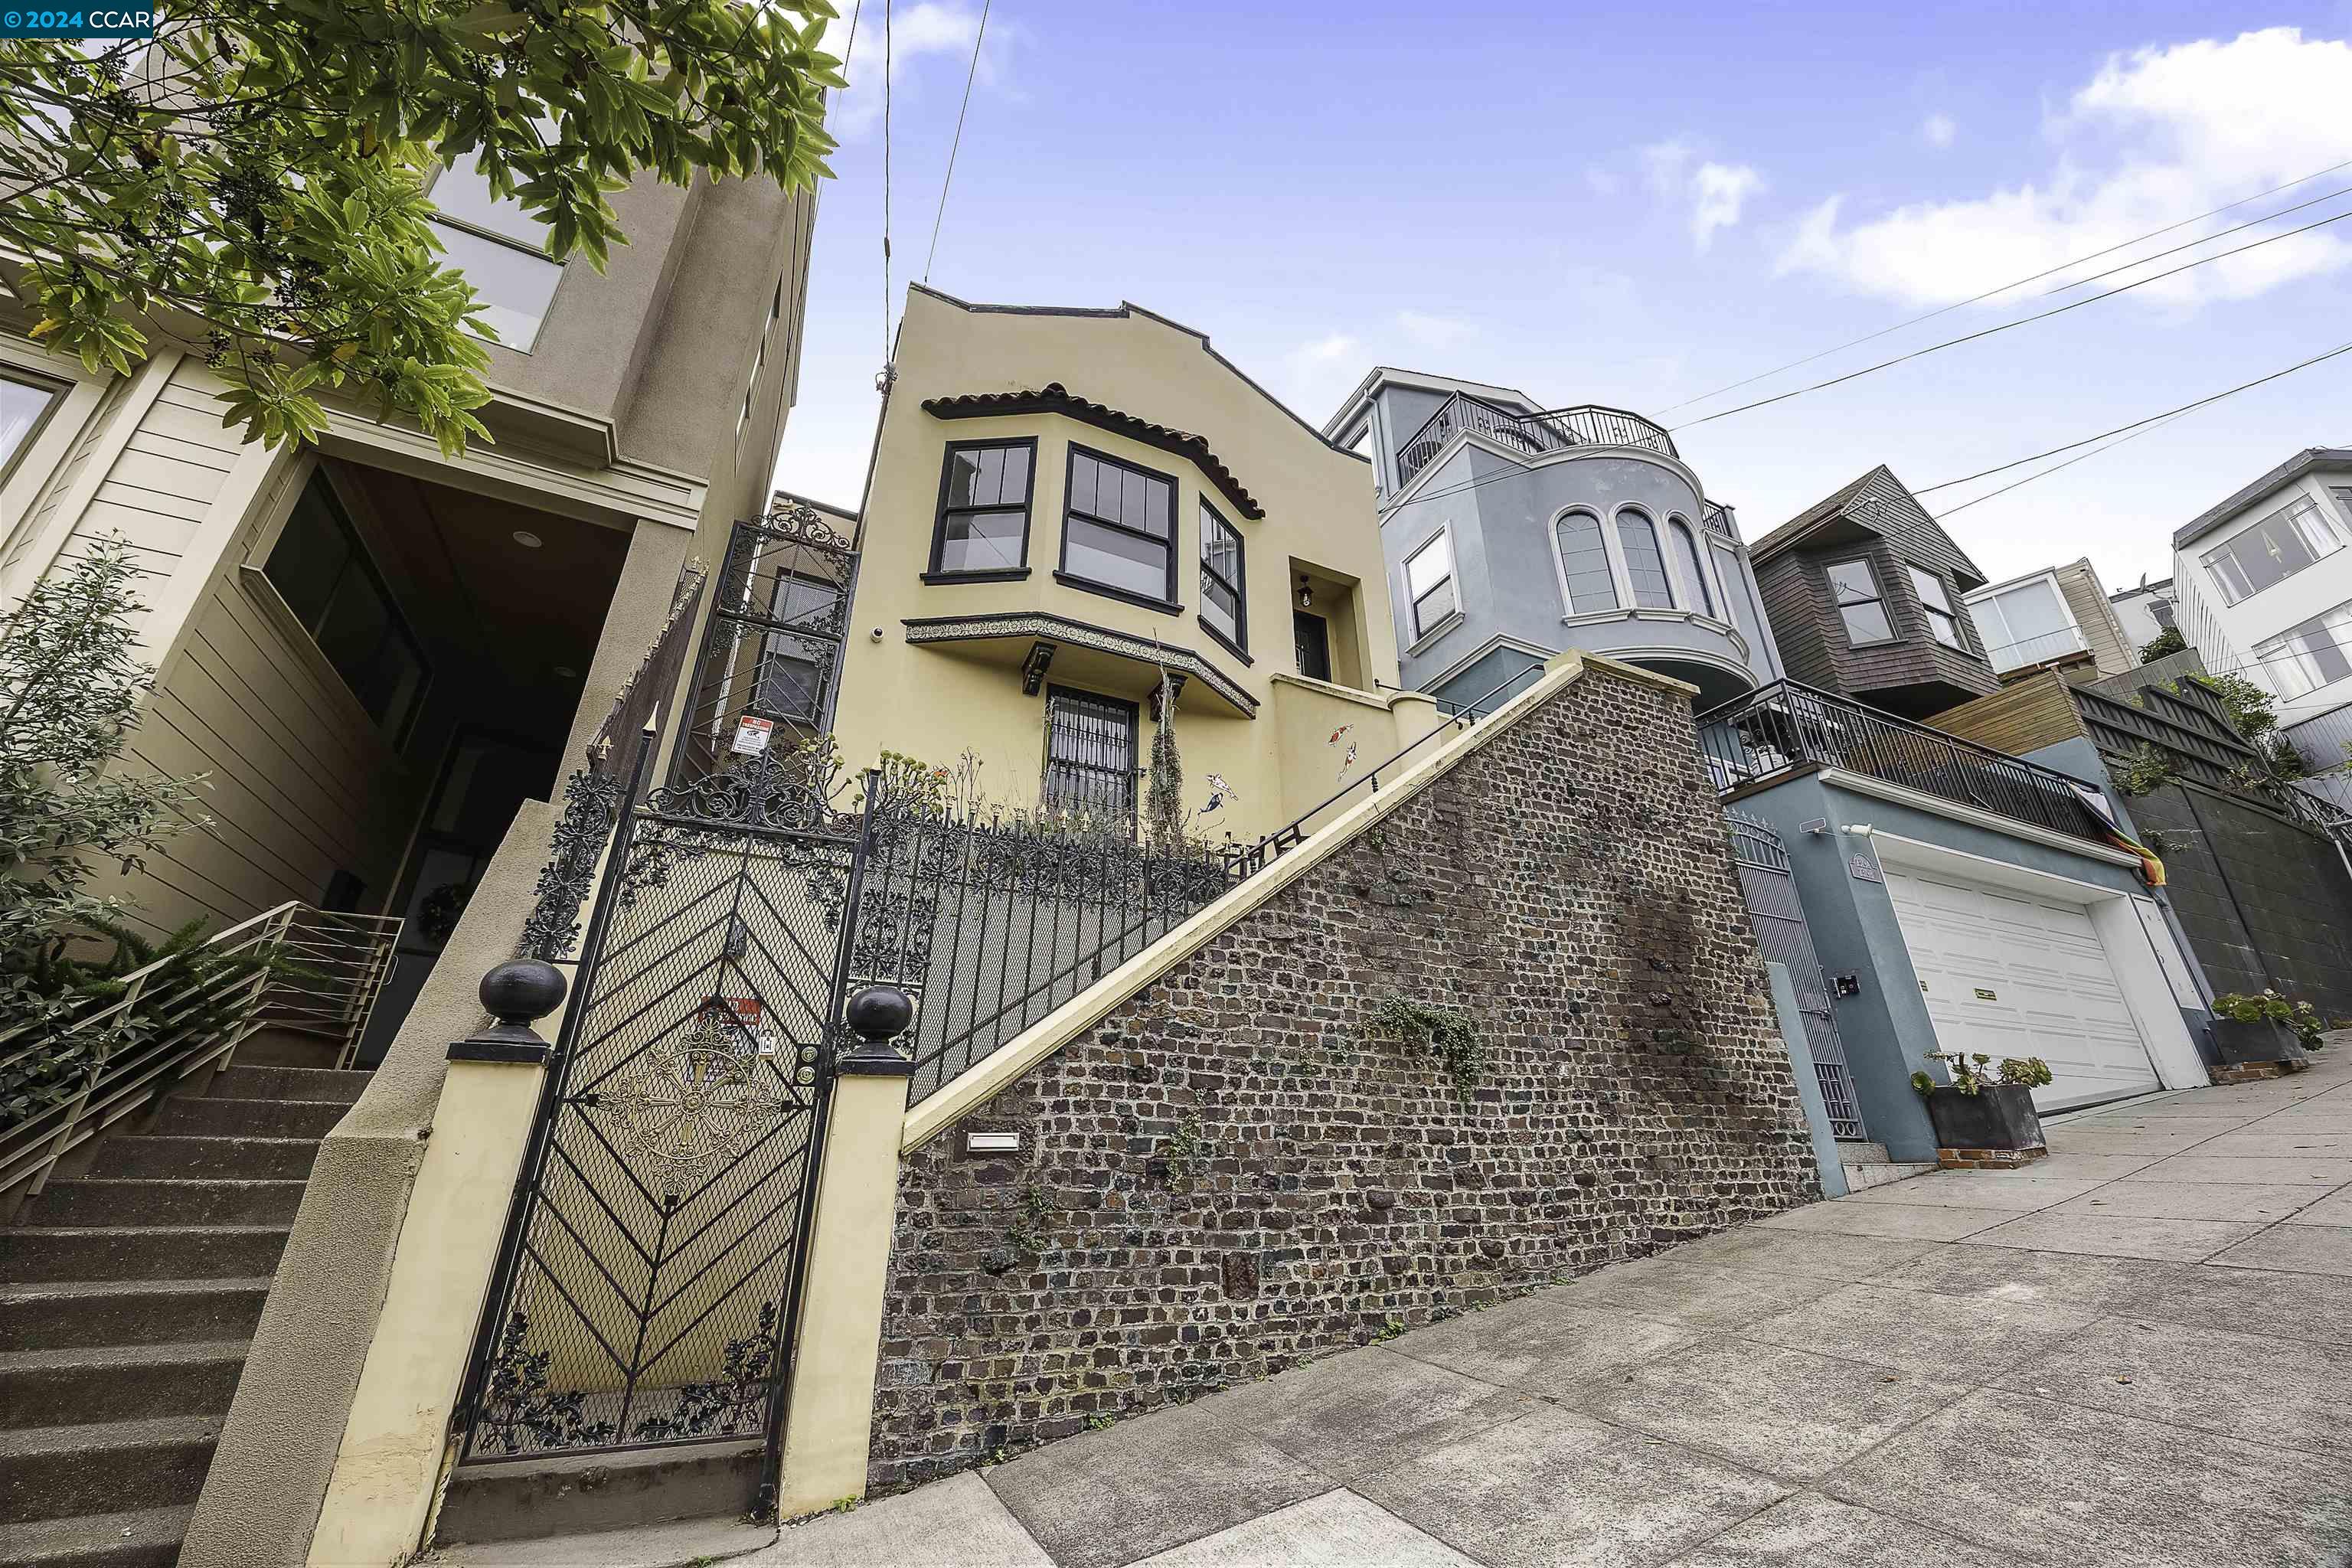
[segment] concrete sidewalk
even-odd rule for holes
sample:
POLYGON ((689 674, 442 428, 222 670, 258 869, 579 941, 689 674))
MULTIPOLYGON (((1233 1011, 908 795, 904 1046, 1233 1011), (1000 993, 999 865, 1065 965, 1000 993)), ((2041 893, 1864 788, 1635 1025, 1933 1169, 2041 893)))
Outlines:
POLYGON ((1939 1173, 1801 1210, 1225 1393, 1054 1445, 1002 1466, 797 1526, 738 1563, 761 1568, 911 1565, 1515 1564, 1979 1568, 2013 1564, 2352 1565, 2352 1038, 2341 1038, 2313 1070, 2284 1081, 2169 1094, 2053 1123, 2051 1158, 2021 1173, 1939 1173))

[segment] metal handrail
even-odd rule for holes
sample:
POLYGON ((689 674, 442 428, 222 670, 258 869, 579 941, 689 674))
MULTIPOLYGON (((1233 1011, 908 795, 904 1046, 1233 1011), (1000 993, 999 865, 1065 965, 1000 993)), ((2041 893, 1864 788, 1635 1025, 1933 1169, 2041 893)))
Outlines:
MULTIPOLYGON (((20 1025, 0 1033, 0 1044, 14 1044, 0 1060, 0 1069, 20 1067, 83 1036, 90 1041, 90 1062, 74 1090, 0 1131, 0 1194, 13 1194, 12 1209, 39 1194, 60 1159, 199 1069, 226 1060, 256 1028, 270 970, 252 969, 215 981, 201 977, 159 996, 152 989, 184 955, 174 953, 123 975, 119 994, 93 1002, 62 1022, 20 1025), (143 1038, 115 1038, 134 1008, 152 1020, 154 1032, 143 1038)), ((280 948, 300 902, 289 900, 219 932, 198 950, 217 960, 280 948)))
POLYGON ((1696 716, 1701 755, 1721 795, 1730 795, 1811 764, 1836 766, 2100 844, 2109 837, 2076 792, 2092 786, 2069 775, 1790 680, 1782 679, 1696 716))
POLYGON ((1633 446, 1679 458, 1670 436, 1663 427, 1633 412, 1604 405, 1586 405, 1520 414, 1468 393, 1456 392, 1398 449, 1399 483, 1407 483, 1437 455, 1455 430, 1466 429, 1534 456, 1580 446, 1602 445, 1633 446))
POLYGON ((1454 710, 1445 716, 1452 721, 1430 730, 1297 817, 1247 847, 1228 853, 1226 866, 1240 879, 1254 875, 1282 854, 1302 843, 1307 832, 1304 825, 1358 789, 1367 787, 1376 794, 1379 788, 1379 775, 1439 735, 1457 733, 1486 716, 1488 702, 1532 673, 1540 673, 1547 666, 1539 662, 1526 667, 1468 704, 1452 706, 1454 710))
POLYGON ((278 952, 285 963, 272 971, 258 1008, 258 1026, 301 1032, 336 1043, 336 1068, 350 1068, 355 1061, 362 1033, 393 966, 397 942, 405 921, 398 916, 362 915, 297 905, 288 923, 278 952))

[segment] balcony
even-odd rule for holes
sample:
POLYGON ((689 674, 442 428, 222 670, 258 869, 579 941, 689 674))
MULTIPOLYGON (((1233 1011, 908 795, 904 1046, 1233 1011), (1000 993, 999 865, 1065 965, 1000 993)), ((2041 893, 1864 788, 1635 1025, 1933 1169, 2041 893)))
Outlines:
POLYGON ((2000 645, 1987 647, 1987 658, 1998 674, 2088 650, 2088 645, 2079 629, 2072 624, 2000 645))
POLYGON ((2077 782, 2063 773, 1790 681, 1780 681, 1697 716, 1701 755, 1719 792, 1731 799, 1809 767, 1825 766, 1869 776, 2098 845, 2109 842, 2105 829, 2084 803, 2077 782))
POLYGON ((1409 484, 1458 431, 1469 431, 1512 450, 1534 457, 1578 447, 1605 445, 1638 447, 1671 457, 1679 457, 1666 430, 1634 414, 1597 405, 1522 415, 1465 393, 1454 393, 1398 451, 1399 488, 1409 484))

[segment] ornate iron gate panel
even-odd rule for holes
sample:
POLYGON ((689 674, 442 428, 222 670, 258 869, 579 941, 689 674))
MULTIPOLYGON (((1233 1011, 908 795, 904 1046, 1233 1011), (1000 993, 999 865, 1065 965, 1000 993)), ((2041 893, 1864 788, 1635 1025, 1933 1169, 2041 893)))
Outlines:
POLYGON ((772 752, 638 802, 632 784, 583 947, 574 1003, 561 1031, 461 1405, 464 1461, 760 1436, 775 1442, 851 931, 857 928, 856 871, 873 814, 838 816, 793 757, 772 752))
POLYGON ((1769 823, 1734 809, 1725 813, 1742 889, 1764 957, 1786 966, 1795 988, 1817 1076, 1836 1139, 1860 1140, 1868 1136, 1853 1092, 1850 1070, 1826 984, 1795 889, 1784 844, 1769 823))
POLYGON ((682 731, 672 763, 672 783, 687 783, 730 767, 745 720, 752 721, 752 739, 786 752, 824 731, 837 675, 856 555, 853 542, 840 537, 815 510, 795 501, 735 525, 717 583, 682 731))

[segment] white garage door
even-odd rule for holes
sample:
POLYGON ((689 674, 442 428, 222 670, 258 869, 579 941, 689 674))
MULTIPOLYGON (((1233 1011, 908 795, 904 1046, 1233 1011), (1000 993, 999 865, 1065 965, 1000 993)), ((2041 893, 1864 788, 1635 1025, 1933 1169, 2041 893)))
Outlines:
POLYGON ((2042 1057, 2053 1068, 2053 1082, 2034 1094, 2038 1108, 2049 1110, 2156 1089, 2159 1084, 2147 1047, 2128 1009, 2101 940, 2084 907, 1948 877, 1886 868, 1886 881, 1942 1049, 2001 1057, 2042 1057))

